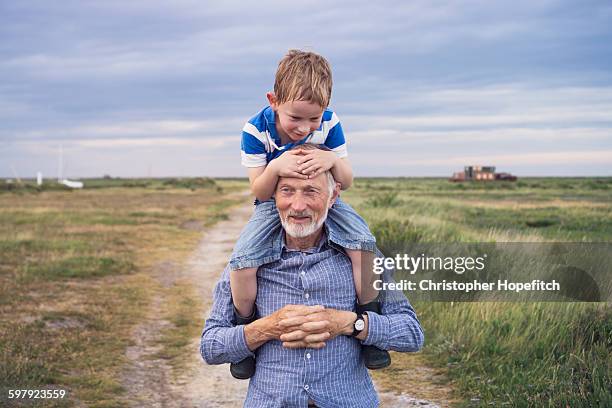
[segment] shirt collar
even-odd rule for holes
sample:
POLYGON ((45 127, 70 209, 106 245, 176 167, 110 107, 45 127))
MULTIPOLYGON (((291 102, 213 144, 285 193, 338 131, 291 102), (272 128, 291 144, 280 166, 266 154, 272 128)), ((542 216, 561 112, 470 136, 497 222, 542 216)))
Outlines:
POLYGON ((268 106, 264 111, 264 115, 268 124, 275 124, 275 113, 271 106, 268 106))

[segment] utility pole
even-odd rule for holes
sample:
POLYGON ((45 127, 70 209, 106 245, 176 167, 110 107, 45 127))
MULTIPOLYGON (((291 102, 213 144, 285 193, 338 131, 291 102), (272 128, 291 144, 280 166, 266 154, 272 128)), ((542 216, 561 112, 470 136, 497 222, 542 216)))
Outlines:
POLYGON ((62 182, 63 162, 63 148, 62 144, 60 144, 59 149, 59 154, 58 173, 58 183, 60 183, 62 182))

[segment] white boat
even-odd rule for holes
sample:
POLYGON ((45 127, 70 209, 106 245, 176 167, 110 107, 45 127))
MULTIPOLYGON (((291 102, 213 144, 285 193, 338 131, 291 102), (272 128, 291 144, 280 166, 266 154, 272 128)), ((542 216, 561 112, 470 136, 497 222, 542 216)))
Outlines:
POLYGON ((63 179, 60 183, 70 188, 79 189, 83 188, 84 187, 84 183, 79 181, 74 181, 66 179, 63 179))

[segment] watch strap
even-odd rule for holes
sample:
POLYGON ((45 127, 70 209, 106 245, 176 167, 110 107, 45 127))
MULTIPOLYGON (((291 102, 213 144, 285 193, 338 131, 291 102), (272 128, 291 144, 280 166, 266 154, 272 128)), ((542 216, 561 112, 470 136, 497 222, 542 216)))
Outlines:
POLYGON ((365 319, 363 314, 358 314, 354 322, 353 323, 353 332, 351 336, 354 337, 358 336, 364 329, 365 327, 365 319), (357 329, 357 322, 360 321, 361 321, 363 325, 362 329, 357 329))

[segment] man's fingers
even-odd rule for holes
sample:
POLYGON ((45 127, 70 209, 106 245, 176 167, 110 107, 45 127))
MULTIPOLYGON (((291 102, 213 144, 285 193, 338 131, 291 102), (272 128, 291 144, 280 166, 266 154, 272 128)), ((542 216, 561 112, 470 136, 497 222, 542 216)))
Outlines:
POLYGON ((329 339, 331 335, 328 331, 326 331, 319 333, 309 333, 302 330, 296 330, 289 333, 285 333, 280 336, 279 339, 284 342, 295 342, 304 341, 308 343, 315 343, 322 342, 329 339))
POLYGON ((320 349, 326 346, 326 343, 324 342, 309 343, 305 341, 296 341, 294 342, 284 342, 282 343, 283 347, 291 349, 307 348, 316 349, 320 349))
POLYGON ((284 328, 288 327, 301 325, 307 322, 308 321, 306 317, 302 315, 298 315, 300 316, 292 316, 294 317, 287 316, 284 318, 279 322, 279 326, 284 328))
POLYGON ((283 347, 291 349, 306 348, 307 346, 305 342, 299 341, 301 342, 284 342, 282 343, 283 347))
POLYGON ((311 344, 307 347, 315 349, 320 349, 325 347, 326 345, 326 343, 324 342, 321 342, 317 343, 311 344))
POLYGON ((308 332, 313 332, 322 330, 327 328, 329 324, 329 321, 311 321, 309 322, 305 322, 301 324, 300 329, 301 329, 308 332))
POLYGON ((311 333, 316 332, 321 332, 327 330, 329 326, 329 321, 309 321, 309 317, 303 316, 296 316, 294 317, 284 318, 277 323, 281 328, 286 329, 294 327, 298 330, 300 330, 311 333))
POLYGON ((303 340, 307 342, 308 343, 315 343, 324 342, 324 341, 329 339, 330 337, 330 333, 328 332, 322 332, 324 333, 319 333, 307 335, 303 340))
POLYGON ((290 342, 304 340, 306 336, 305 332, 301 330, 296 330, 289 333, 282 334, 279 339, 284 342, 290 342))

